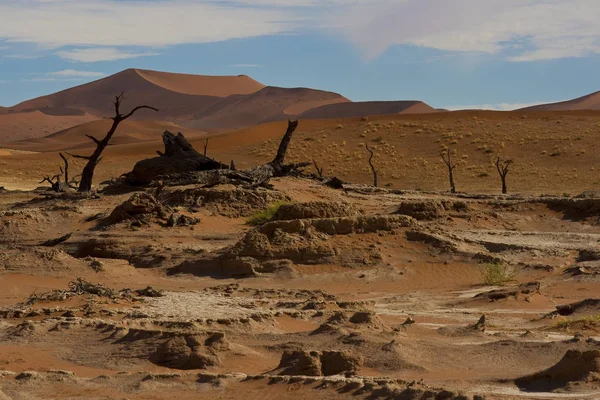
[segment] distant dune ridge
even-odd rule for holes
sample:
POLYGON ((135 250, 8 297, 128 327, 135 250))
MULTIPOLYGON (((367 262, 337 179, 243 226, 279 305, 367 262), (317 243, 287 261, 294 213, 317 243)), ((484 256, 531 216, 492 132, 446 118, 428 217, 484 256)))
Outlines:
POLYGON ((421 101, 373 101, 369 102, 355 102, 331 104, 318 107, 308 110, 300 115, 303 118, 319 119, 340 118, 345 118, 380 115, 407 114, 421 114, 438 112, 439 111, 421 101))
MULTIPOLYGON (((63 135, 61 139, 80 144, 75 138, 86 129, 95 131, 101 128, 102 124, 78 126, 113 115, 112 102, 116 94, 125 91, 124 110, 144 103, 160 109, 159 113, 142 109, 130 122, 138 123, 124 125, 129 129, 121 139, 131 143, 137 136, 142 140, 155 139, 147 136, 154 129, 172 124, 180 129, 195 133, 223 131, 248 127, 270 122, 286 120, 290 118, 317 119, 351 118, 380 115, 421 114, 441 112, 420 101, 383 101, 353 102, 337 93, 307 88, 284 88, 265 85, 245 75, 229 76, 209 76, 173 73, 136 69, 129 69, 89 83, 23 102, 12 107, 0 107, 0 143, 7 143, 21 140, 30 141, 58 132, 69 131, 69 135, 63 135)), ((570 101, 536 106, 523 109, 529 111, 589 110, 600 110, 600 92, 570 101)), ((50 138, 53 143, 59 139, 50 138)))
POLYGON ((520 109, 519 111, 575 111, 596 110, 600 110, 600 90, 591 94, 587 95, 571 100, 561 102, 537 105, 520 109))

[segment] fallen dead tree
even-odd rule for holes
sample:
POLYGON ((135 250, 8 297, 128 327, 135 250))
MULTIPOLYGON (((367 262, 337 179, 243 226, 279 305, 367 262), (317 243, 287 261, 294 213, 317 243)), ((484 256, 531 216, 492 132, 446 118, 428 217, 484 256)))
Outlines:
POLYGON ((211 187, 221 184, 231 184, 248 188, 268 187, 270 178, 291 175, 298 172, 302 168, 312 164, 309 162, 285 164, 285 156, 293 135, 298 125, 298 121, 288 121, 288 127, 281 141, 275 157, 272 162, 247 170, 235 170, 226 165, 205 156, 196 151, 180 132, 177 136, 167 131, 163 135, 163 141, 165 145, 165 153, 158 152, 159 157, 139 161, 131 172, 124 174, 125 182, 130 185, 142 186, 157 183, 162 186, 174 186, 192 184, 200 184, 211 187))

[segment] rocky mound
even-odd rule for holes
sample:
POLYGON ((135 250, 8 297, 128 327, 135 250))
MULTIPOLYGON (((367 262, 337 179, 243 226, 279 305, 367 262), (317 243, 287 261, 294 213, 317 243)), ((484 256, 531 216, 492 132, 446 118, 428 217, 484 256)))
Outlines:
POLYGON ((309 202, 305 203, 299 203, 285 204, 281 205, 272 219, 273 221, 282 220, 291 220, 304 219, 323 218, 346 217, 353 217, 358 215, 357 210, 350 204, 334 202, 309 202))
POLYGON ((468 207, 466 203, 462 201, 449 201, 427 200, 418 200, 414 201, 403 201, 396 212, 398 214, 410 216, 418 220, 431 220, 441 218, 444 214, 452 211, 455 212, 464 212, 468 211, 468 207))
POLYGON ((556 306, 556 311, 550 314, 552 316, 557 315, 566 316, 577 315, 575 316, 586 315, 594 315, 592 316, 600 315, 600 299, 587 299, 574 303, 563 305, 556 306))
POLYGON ((561 360, 555 365, 543 371, 527 376, 516 379, 515 384, 523 390, 534 391, 552 391, 558 389, 570 389, 574 384, 583 385, 587 387, 600 388, 600 350, 587 351, 583 352, 576 350, 569 350, 561 360))
POLYGON ((213 188, 209 188, 195 187, 162 192, 158 197, 164 204, 174 207, 179 207, 183 206, 191 209, 200 208, 205 208, 217 214, 233 218, 250 216, 255 212, 267 208, 269 204, 291 200, 289 197, 279 192, 260 188, 252 190, 229 186, 221 186, 213 188))
POLYGON ((457 337, 465 336, 478 335, 485 332, 486 326, 486 316, 482 315, 476 323, 467 325, 468 326, 457 327, 447 326, 439 328, 437 332, 444 336, 457 337))
POLYGON ((218 351, 227 350, 229 346, 222 333, 216 333, 207 338, 203 336, 177 336, 169 339, 160 346, 156 353, 152 355, 151 361, 159 365, 170 368, 186 370, 195 369, 204 369, 211 366, 216 366, 220 364, 220 360, 217 353, 218 351))
POLYGON ((355 375, 357 371, 363 364, 363 359, 359 356, 354 356, 346 352, 336 351, 286 351, 283 354, 279 365, 276 370, 279 375, 323 376, 329 376, 342 374, 347 375, 355 375))
POLYGON ((402 227, 412 226, 415 222, 412 218, 404 216, 367 216, 275 221, 267 223, 249 232, 235 245, 220 256, 220 263, 226 275, 251 276, 262 270, 265 263, 271 263, 275 260, 285 260, 298 264, 335 264, 347 267, 355 267, 375 265, 381 262, 381 255, 377 249, 366 243, 356 242, 349 248, 343 248, 333 241, 331 236, 384 231, 389 232, 402 227))
POLYGON ((477 294, 475 297, 477 299, 485 298, 491 301, 495 301, 503 299, 512 298, 518 299, 520 295, 532 295, 540 292, 540 282, 536 282, 532 282, 526 283, 519 285, 515 285, 511 287, 493 290, 477 294))
POLYGON ((117 223, 122 221, 131 220, 147 223, 155 218, 159 218, 163 219, 167 217, 165 210, 161 204, 150 194, 146 193, 135 193, 126 201, 115 208, 107 219, 111 223, 117 223))

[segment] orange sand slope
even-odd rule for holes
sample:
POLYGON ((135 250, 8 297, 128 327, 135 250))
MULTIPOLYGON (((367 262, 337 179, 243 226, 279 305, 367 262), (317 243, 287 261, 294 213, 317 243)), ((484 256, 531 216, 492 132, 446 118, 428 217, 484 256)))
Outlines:
MULTIPOLYGON (((112 102, 116 93, 126 92, 122 110, 127 110, 136 105, 143 104, 151 105, 159 109, 158 113, 143 109, 133 117, 137 120, 163 120, 190 128, 220 130, 234 129, 266 122, 287 119, 289 114, 296 115, 309 109, 320 105, 350 101, 339 94, 306 88, 284 88, 268 87, 246 76, 208 76, 177 74, 142 70, 129 69, 119 73, 87 84, 68 89, 57 93, 26 101, 0 113, 13 113, 38 110, 48 115, 59 116, 69 116, 90 114, 99 117, 108 117, 113 115, 112 102)), ((0 132, 0 141, 16 140, 19 136, 17 130, 5 129, 0 132)), ((41 129, 33 129, 30 137, 41 137, 48 133, 41 129)), ((66 121, 61 128, 74 126, 66 121)))
MULTIPOLYGON (((91 135, 98 138, 102 138, 110 128, 112 121, 108 119, 102 119, 89 122, 66 129, 42 138, 29 139, 10 143, 5 146, 13 149, 42 152, 59 151, 93 147, 93 142, 85 135, 91 135)), ((161 121, 133 121, 127 120, 120 124, 119 128, 111 141, 111 145, 118 145, 147 142, 152 141, 160 141, 162 133, 166 130, 177 133, 183 130, 181 127, 173 123, 161 121)), ((202 131, 186 129, 186 136, 193 138, 206 135, 202 131)))
POLYGON ((33 138, 47 135, 60 130, 97 119, 95 116, 89 114, 64 116, 59 116, 47 115, 40 111, 34 111, 30 112, 23 112, 2 114, 0 111, 0 141, 9 141, 33 138))
POLYGON ((232 76, 211 76, 171 73, 137 69, 136 71, 141 77, 158 86, 171 91, 191 95, 203 95, 220 97, 224 97, 236 94, 251 94, 265 87, 262 83, 256 81, 246 75, 232 76))
POLYGON ((525 108, 520 111, 564 111, 587 110, 600 110, 600 91, 575 99, 561 102, 545 104, 525 108))

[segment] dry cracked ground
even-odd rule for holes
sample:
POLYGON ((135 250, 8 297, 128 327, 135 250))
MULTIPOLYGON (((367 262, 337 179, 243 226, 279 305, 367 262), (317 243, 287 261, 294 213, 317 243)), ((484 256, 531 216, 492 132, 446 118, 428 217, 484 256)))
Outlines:
POLYGON ((123 193, 106 191, 90 196, 65 193, 3 191, 0 197, 0 399, 321 399, 600 399, 600 199, 590 192, 577 197, 473 196, 387 190, 354 185, 338 191, 306 178, 274 179, 274 189, 248 190, 226 186, 207 188, 192 185, 123 193), (509 279, 498 287, 484 283, 484 272, 510 271, 509 279), (248 218, 276 203, 280 208, 257 226, 247 225, 248 218))

